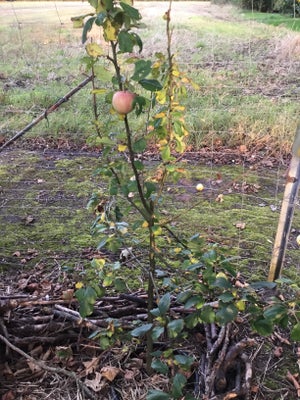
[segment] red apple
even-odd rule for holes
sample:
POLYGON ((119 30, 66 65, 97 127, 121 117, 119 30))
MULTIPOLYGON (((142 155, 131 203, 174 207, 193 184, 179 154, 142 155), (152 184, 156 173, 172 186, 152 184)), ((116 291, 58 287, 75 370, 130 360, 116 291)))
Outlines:
POLYGON ((133 110, 133 103, 134 99, 136 96, 135 94, 129 91, 118 91, 113 95, 112 100, 112 105, 115 110, 116 111, 120 114, 127 114, 133 110))

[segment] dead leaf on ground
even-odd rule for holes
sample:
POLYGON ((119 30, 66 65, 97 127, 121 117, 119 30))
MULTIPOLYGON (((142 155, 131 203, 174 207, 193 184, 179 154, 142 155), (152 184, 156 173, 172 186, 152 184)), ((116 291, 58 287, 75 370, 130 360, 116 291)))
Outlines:
POLYGON ((11 390, 7 392, 1 397, 1 400, 14 400, 16 398, 15 393, 11 390))
POLYGON ((95 371, 99 363, 99 357, 94 357, 90 360, 91 361, 83 362, 83 364, 85 368, 85 372, 86 376, 95 371))
POLYGON ((101 372, 102 376, 104 377, 111 382, 112 382, 119 373, 120 371, 120 369, 115 367, 109 366, 105 367, 103 367, 100 372, 101 372))
POLYGON ((273 352, 274 356, 278 358, 282 357, 283 353, 283 348, 281 346, 277 346, 274 350, 273 352))
POLYGON ((33 216, 29 215, 27 217, 26 215, 25 221, 25 225, 29 225, 35 221, 35 218, 33 216))
POLYGON ((27 360, 27 363, 32 373, 40 372, 42 370, 41 367, 39 367, 36 363, 31 361, 32 360, 27 360))
POLYGON ((241 221, 240 221, 236 223, 235 222, 235 226, 237 229, 244 230, 246 226, 246 223, 241 221))
POLYGON ((223 194, 218 194, 218 195, 215 200, 217 202, 223 203, 222 202, 224 201, 224 197, 223 194))
POLYGON ((130 381, 135 380, 136 380, 136 377, 140 374, 140 370, 136 368, 132 368, 134 369, 126 369, 124 375, 124 380, 130 381))
POLYGON ((101 391, 106 385, 106 382, 102 380, 102 376, 100 372, 96 372, 95 374, 95 378, 93 379, 85 379, 84 384, 85 382, 85 385, 94 391, 97 392, 101 391))

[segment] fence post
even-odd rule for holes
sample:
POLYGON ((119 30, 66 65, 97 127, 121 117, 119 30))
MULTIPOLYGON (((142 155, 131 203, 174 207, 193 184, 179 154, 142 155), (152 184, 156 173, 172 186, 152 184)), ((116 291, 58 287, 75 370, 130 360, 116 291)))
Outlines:
POLYGON ((268 279, 269 281, 273 281, 280 277, 291 227, 294 212, 295 204, 298 192, 300 180, 300 123, 297 129, 294 142, 292 149, 292 157, 287 177, 286 184, 281 209, 277 231, 274 244, 268 279))

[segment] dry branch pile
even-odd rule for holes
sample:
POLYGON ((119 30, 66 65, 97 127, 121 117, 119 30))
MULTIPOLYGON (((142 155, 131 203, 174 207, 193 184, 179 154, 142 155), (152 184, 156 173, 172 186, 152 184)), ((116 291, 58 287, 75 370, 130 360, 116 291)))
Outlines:
MULTIPOLYGON (((143 341, 129 342, 122 341, 121 337, 116 339, 113 345, 104 350, 100 348, 98 339, 90 339, 101 332, 113 332, 113 325, 122 327, 123 336, 135 327, 135 321, 147 321, 147 299, 144 293, 139 292, 111 297, 105 297, 98 301, 91 318, 82 319, 77 311, 78 305, 74 299, 47 299, 29 295, 0 296, 0 372, 1 393, 4 400, 22 398, 16 388, 23 387, 19 382, 41 382, 48 387, 48 391, 53 390, 53 380, 60 384, 63 377, 67 380, 69 388, 73 387, 73 392, 79 391, 85 398, 118 399, 145 399, 148 388, 152 388, 168 391, 170 387, 170 379, 162 375, 154 373, 151 377, 146 375, 144 368, 145 347, 143 341)), ((250 399, 252 368, 247 352, 257 344, 253 338, 241 337, 239 324, 229 324, 221 328, 211 324, 199 326, 190 333, 190 338, 179 343, 170 343, 166 337, 154 346, 158 349, 164 349, 170 346, 176 351, 194 356, 195 361, 190 371, 186 372, 191 392, 199 399, 250 399)), ((191 311, 174 303, 170 309, 174 319, 191 311)), ((171 368, 170 375, 176 371, 171 368)))

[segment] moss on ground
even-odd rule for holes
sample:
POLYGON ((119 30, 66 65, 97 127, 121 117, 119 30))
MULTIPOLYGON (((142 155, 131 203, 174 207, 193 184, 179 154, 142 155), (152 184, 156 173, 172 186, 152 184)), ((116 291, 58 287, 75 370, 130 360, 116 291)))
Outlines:
MULTIPOLYGON (((87 248, 95 248, 99 240, 89 234, 94 217, 87 211, 86 206, 89 198, 94 191, 106 185, 104 181, 96 181, 93 172, 98 164, 98 155, 62 153, 43 153, 23 151, 13 152, 9 151, 3 154, 0 168, 2 197, 1 215, 2 237, 0 251, 1 267, 25 264, 30 265, 56 257, 74 264, 82 262, 81 255, 87 248), (31 256, 34 248, 35 256, 31 256)), ((178 237, 187 237, 199 232, 210 243, 216 243, 231 255, 236 256, 235 267, 247 276, 265 279, 277 226, 284 183, 284 178, 278 179, 279 171, 255 171, 238 165, 232 166, 215 167, 191 164, 186 165, 187 175, 175 184, 170 182, 165 193, 162 209, 163 218, 173 219, 172 228, 178 237), (197 192, 195 185, 200 182, 205 186, 203 192, 197 192)), ((283 274, 294 278, 299 265, 299 249, 295 243, 300 221, 299 214, 296 209, 293 224, 293 232, 286 259, 287 268, 283 274)), ((168 246, 165 236, 161 236, 161 245, 168 246)))

